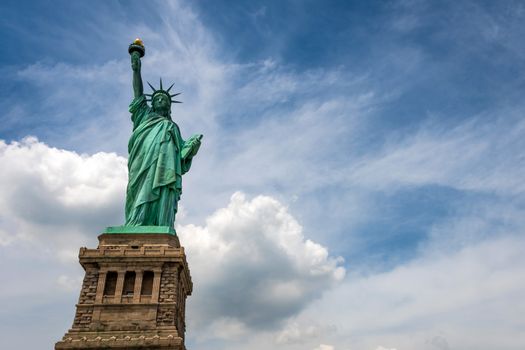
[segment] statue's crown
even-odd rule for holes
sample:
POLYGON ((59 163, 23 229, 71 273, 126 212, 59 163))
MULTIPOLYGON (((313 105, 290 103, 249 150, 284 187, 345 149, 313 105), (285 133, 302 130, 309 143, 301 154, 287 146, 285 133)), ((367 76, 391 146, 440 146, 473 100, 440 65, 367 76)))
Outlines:
POLYGON ((180 95, 180 93, 172 94, 170 94, 170 91, 174 84, 173 84, 166 90, 163 89, 162 79, 160 77, 160 84, 159 89, 155 89, 149 82, 147 82, 150 87, 153 91, 152 94, 143 94, 147 97, 147 101, 149 101, 153 100, 154 96, 158 94, 163 94, 167 96, 171 102, 172 103, 182 103, 181 101, 177 101, 172 99, 174 97, 180 95))

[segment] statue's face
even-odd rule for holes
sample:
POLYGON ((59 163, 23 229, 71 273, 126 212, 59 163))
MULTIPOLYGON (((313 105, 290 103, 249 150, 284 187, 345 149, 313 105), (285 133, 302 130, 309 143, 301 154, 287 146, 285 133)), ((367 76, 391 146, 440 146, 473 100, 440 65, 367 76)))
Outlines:
POLYGON ((160 94, 155 95, 153 100, 152 103, 153 109, 158 112, 163 114, 169 111, 170 107, 170 99, 164 94, 162 93, 158 93, 160 94))

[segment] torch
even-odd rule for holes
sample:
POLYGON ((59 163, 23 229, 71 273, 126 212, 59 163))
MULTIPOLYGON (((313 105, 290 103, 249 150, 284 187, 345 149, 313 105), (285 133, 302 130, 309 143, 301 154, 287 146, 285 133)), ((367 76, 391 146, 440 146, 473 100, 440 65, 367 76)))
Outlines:
POLYGON ((130 55, 134 52, 138 52, 141 58, 142 57, 145 55, 145 47, 142 40, 140 38, 136 38, 133 43, 130 44, 128 50, 128 51, 130 55))

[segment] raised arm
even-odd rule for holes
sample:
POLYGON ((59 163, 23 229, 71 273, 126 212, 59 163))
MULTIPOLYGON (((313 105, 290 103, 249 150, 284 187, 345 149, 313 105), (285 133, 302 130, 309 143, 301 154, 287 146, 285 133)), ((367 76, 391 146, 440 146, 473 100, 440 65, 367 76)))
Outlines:
POLYGON ((139 97, 144 94, 143 93, 143 84, 141 74, 141 61, 139 53, 136 51, 131 53, 131 65, 133 72, 133 82, 134 96, 135 98, 139 97))

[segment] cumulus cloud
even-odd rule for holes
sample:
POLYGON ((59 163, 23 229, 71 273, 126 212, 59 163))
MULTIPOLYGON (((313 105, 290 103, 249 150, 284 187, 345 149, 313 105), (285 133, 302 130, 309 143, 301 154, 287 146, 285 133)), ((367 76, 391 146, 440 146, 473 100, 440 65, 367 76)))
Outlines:
POLYGON ((258 196, 250 200, 242 193, 238 192, 231 197, 230 203, 207 218, 205 226, 188 225, 176 227, 182 242, 187 250, 196 288, 195 295, 191 297, 189 317, 195 324, 224 323, 233 324, 232 320, 246 327, 259 328, 274 328, 283 320, 297 312, 312 300, 319 297, 345 276, 345 269, 341 266, 343 258, 331 257, 326 247, 305 238, 302 227, 283 204, 268 196, 258 196))
POLYGON ((50 147, 33 137, 28 137, 19 142, 6 143, 0 140, 0 162, 3 166, 3 175, 0 184, 0 206, 2 222, 2 235, 0 236, 2 244, 8 244, 17 239, 41 242, 48 241, 60 248, 56 254, 65 259, 74 258, 79 244, 89 236, 95 237, 104 227, 122 222, 122 209, 127 178, 126 159, 111 153, 99 153, 87 155, 50 147))

